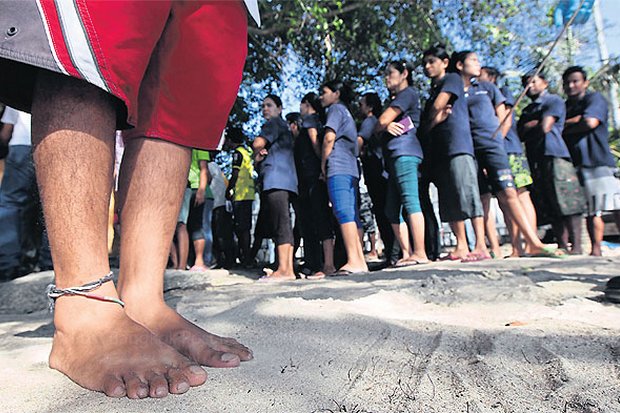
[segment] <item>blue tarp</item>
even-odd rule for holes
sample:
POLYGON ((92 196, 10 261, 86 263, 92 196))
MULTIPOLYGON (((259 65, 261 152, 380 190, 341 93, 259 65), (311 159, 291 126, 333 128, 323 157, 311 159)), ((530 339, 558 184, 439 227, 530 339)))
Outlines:
MULTIPOLYGON (((555 8, 554 13, 554 24, 558 26, 562 26, 566 24, 579 6, 582 0, 558 0, 558 3, 555 8)), ((591 15, 595 0, 586 0, 573 23, 575 25, 583 24, 586 23, 591 15)))

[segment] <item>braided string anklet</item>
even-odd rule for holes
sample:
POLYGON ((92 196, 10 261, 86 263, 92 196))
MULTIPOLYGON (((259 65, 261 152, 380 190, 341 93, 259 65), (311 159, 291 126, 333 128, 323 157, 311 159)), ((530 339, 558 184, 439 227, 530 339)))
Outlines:
POLYGON ((50 312, 54 312, 55 300, 58 298, 67 295, 76 295, 101 301, 115 303, 124 308, 125 304, 119 299, 112 297, 98 295, 89 293, 101 287, 103 284, 113 280, 113 273, 111 270, 107 275, 95 281, 76 287, 71 287, 63 289, 58 289, 55 284, 48 285, 46 293, 49 301, 49 306, 50 312))

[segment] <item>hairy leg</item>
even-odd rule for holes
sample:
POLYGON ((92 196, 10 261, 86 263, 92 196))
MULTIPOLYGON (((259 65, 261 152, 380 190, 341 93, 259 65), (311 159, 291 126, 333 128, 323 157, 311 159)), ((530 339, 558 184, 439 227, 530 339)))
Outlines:
POLYGON ((216 367, 233 367, 238 365, 240 360, 248 360, 252 357, 249 350, 232 339, 218 337, 187 321, 165 303, 163 293, 163 281, 167 249, 171 241, 181 203, 181 198, 186 182, 191 153, 189 149, 162 140, 143 138, 136 138, 127 142, 121 169, 119 187, 121 218, 123 229, 123 241, 121 245, 121 264, 118 288, 120 296, 126 303, 126 312, 131 318, 147 328, 182 354, 201 364, 216 367))
MULTIPOLYGON (((77 286, 96 280, 109 272, 107 249, 107 223, 114 162, 115 110, 111 97, 98 88, 68 77, 42 72, 35 89, 33 105, 33 133, 34 157, 54 263, 57 288, 77 286)), ((56 328, 50 359, 50 367, 61 371, 78 384, 88 389, 105 392, 108 396, 137 398, 148 397, 164 397, 168 392, 182 393, 192 385, 203 384, 207 374, 198 366, 161 341, 140 325, 131 320, 118 304, 98 301, 78 296, 65 296, 57 299, 54 320, 56 328)), ((96 294, 118 298, 113 282, 107 282, 96 290, 96 294)), ((162 253, 166 260, 170 240, 162 253)))

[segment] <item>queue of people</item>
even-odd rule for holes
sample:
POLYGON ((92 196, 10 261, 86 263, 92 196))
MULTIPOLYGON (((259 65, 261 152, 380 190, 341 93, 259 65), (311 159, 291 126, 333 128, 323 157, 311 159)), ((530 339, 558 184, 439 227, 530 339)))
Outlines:
MULTIPOLYGON (((557 257, 583 253, 581 228, 584 213, 591 242, 591 254, 600 257, 604 226, 601 213, 610 211, 620 228, 620 183, 608 144, 607 103, 601 94, 589 91, 587 73, 580 67, 569 67, 562 78, 567 101, 549 91, 545 72, 527 74, 521 79, 530 101, 517 120, 514 96, 508 88, 497 86, 502 74, 495 68, 483 67, 476 52, 464 51, 449 55, 443 45, 437 45, 423 52, 424 72, 431 82, 429 91, 417 90, 413 81, 414 68, 404 60, 387 63, 383 74, 390 99, 384 104, 376 92, 364 92, 355 103, 352 87, 339 80, 326 81, 318 92, 304 94, 298 111, 283 116, 283 103, 278 95, 268 94, 262 102, 263 127, 251 142, 240 127, 227 127, 224 149, 231 154, 230 174, 226 176, 214 158, 215 152, 193 150, 185 193, 170 254, 169 267, 203 272, 210 268, 254 267, 263 239, 274 239, 276 262, 273 269, 265 269, 265 280, 296 279, 300 274, 309 279, 366 272, 370 261, 378 261, 377 240, 381 239, 383 266, 414 266, 440 259, 469 262, 502 257, 491 200, 496 197, 505 219, 512 247, 510 257, 531 256, 557 257), (430 182, 438 188, 440 220, 449 224, 456 238, 456 248, 440 258, 439 229, 429 194, 430 182), (536 232, 539 225, 550 223, 558 248, 543 243, 536 232), (254 199, 260 193, 259 221, 253 226, 254 199), (475 239, 468 239, 465 222, 470 220, 475 239), (365 233, 371 248, 365 255, 365 233), (302 256, 301 265, 296 265, 295 256, 302 256), (428 96, 422 108, 421 97, 428 96), (297 253, 301 243, 304 253, 297 253)), ((13 207, 9 205, 12 171, 9 163, 0 194, 0 211, 6 215, 13 207)), ((9 258, 4 256, 16 248, 4 248, 0 261, 20 263, 19 250, 9 258)), ((11 107, 2 119, 7 126, 19 123, 11 121, 11 107)), ((19 239, 17 229, 3 238, 19 239)))

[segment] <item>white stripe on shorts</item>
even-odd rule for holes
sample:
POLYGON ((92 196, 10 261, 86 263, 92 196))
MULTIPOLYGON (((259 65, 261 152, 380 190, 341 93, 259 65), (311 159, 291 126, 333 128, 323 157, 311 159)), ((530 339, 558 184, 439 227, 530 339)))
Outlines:
POLYGON ((74 0, 56 0, 55 3, 58 11, 60 23, 63 31, 66 44, 72 60, 77 69, 86 81, 103 89, 109 92, 107 85, 100 73, 81 20, 77 7, 74 0))
POLYGON ((37 0, 36 3, 38 9, 41 17, 48 41, 52 54, 54 60, 56 64, 60 70, 63 74, 68 75, 68 73, 63 65, 60 61, 57 55, 54 45, 49 28, 48 20, 45 14, 41 5, 41 0, 37 0))

